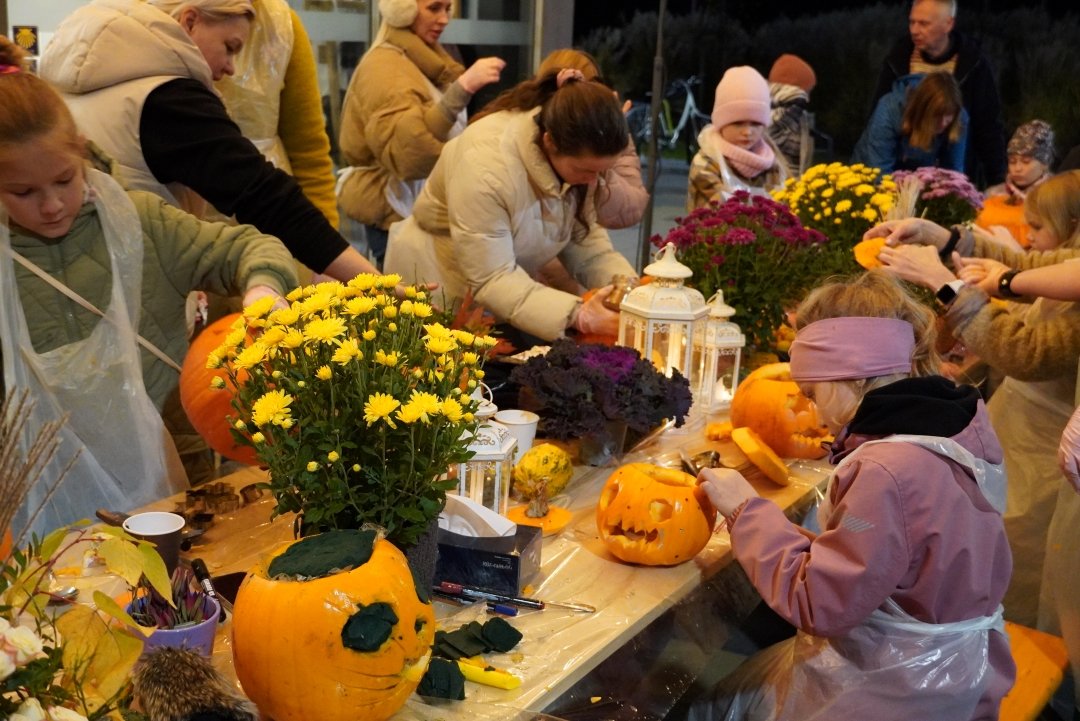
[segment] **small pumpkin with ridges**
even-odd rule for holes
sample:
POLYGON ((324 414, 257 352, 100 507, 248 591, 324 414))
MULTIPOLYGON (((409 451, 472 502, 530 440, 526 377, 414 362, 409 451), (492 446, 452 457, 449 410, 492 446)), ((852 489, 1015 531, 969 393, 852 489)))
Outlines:
POLYGON ((527 506, 519 506, 508 510, 506 516, 515 523, 542 527, 545 536, 554 535, 568 524, 573 514, 568 510, 548 505, 548 499, 563 491, 573 476, 572 460, 568 453, 551 444, 539 444, 525 452, 513 470, 513 487, 529 502, 527 506))

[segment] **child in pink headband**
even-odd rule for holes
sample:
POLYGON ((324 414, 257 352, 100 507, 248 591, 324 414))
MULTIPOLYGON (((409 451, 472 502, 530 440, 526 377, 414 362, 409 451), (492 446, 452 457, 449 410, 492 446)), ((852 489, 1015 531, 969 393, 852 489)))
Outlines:
POLYGON ((791 376, 817 404, 820 415, 836 436, 830 461, 836 465, 818 513, 819 534, 797 527, 735 471, 709 468, 698 479, 715 507, 728 518, 733 552, 768 606, 797 630, 797 636, 766 649, 693 705, 688 719, 786 719, 804 721, 898 721, 916 718, 993 719, 1016 674, 999 606, 1011 575, 1011 556, 1001 517, 1005 492, 1001 450, 977 391, 935 375, 934 317, 885 272, 870 272, 849 283, 834 283, 816 290, 800 305, 791 353, 791 376))

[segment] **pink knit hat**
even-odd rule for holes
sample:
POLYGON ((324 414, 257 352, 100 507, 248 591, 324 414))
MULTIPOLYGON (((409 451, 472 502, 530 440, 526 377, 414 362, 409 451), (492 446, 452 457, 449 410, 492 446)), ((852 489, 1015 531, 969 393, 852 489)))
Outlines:
POLYGON ((717 87, 712 118, 713 124, 718 130, 729 124, 748 121, 757 122, 767 127, 770 125, 770 108, 771 100, 767 81, 754 69, 748 66, 730 67, 725 73, 717 87))

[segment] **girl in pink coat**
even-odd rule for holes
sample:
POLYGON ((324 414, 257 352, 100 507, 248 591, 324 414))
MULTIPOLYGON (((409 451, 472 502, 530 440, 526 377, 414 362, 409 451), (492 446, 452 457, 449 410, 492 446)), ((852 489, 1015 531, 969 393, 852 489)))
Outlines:
POLYGON ((791 348, 791 374, 836 436, 830 460, 836 465, 819 512, 820 536, 792 524, 775 504, 760 497, 738 472, 721 469, 704 470, 698 480, 717 509, 728 518, 733 552, 768 605, 799 630, 797 636, 756 654, 690 711, 690 720, 744 719, 905 721, 910 719, 993 720, 1016 675, 1000 605, 1011 574, 1011 556, 1001 517, 1006 494, 1002 452, 977 391, 935 375, 934 316, 885 273, 871 272, 849 283, 834 283, 814 291, 798 310, 796 339, 791 348))

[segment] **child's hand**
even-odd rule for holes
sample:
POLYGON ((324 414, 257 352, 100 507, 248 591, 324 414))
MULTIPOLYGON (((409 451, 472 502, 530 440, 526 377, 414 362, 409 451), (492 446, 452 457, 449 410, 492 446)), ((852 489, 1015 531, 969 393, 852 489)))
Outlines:
POLYGON ((716 510, 726 517, 746 501, 759 495, 756 491, 742 475, 736 471, 722 468, 708 468, 701 471, 697 477, 697 481, 716 510))

